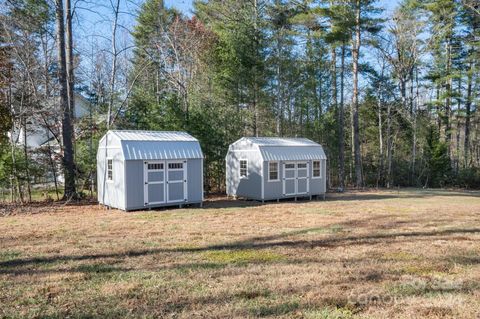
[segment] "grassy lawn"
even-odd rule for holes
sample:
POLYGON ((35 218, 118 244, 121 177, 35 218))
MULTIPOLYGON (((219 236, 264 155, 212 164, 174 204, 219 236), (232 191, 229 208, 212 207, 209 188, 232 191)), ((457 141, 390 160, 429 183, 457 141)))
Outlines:
POLYGON ((252 202, 212 200, 201 209, 178 209, 128 213, 112 210, 108 211, 96 205, 33 207, 27 213, 0 217, 0 317, 74 317, 153 317, 191 318, 195 317, 374 318, 480 318, 480 192, 470 192, 402 190, 354 193, 327 196, 327 201, 269 203, 264 205, 252 202))

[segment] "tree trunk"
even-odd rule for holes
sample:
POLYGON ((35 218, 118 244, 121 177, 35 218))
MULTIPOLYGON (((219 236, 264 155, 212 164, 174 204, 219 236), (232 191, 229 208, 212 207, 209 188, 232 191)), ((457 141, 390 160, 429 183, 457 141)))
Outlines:
POLYGON ((336 64, 337 58, 336 52, 336 48, 337 47, 333 46, 331 51, 332 59, 332 68, 331 72, 332 80, 332 90, 333 106, 336 111, 338 107, 337 90, 337 78, 336 74, 337 70, 336 64))
POLYGON ((377 97, 378 101, 377 103, 378 121, 379 145, 379 167, 377 177, 377 187, 378 189, 381 179, 382 181, 383 175, 384 158, 383 147, 384 149, 383 142, 383 135, 382 104, 380 98, 380 92, 377 97))
POLYGON ((463 75, 459 73, 458 80, 457 102, 457 109, 455 119, 456 117, 456 141, 454 158, 455 166, 455 174, 458 174, 460 166, 460 138, 461 132, 460 128, 461 124, 461 117, 460 112, 462 101, 461 96, 462 98, 462 81, 463 75))
POLYGON ((28 136, 27 131, 27 118, 25 114, 22 119, 23 123, 24 144, 23 150, 24 152, 25 164, 25 168, 26 180, 27 188, 28 202, 32 202, 31 189, 30 169, 29 165, 28 150, 27 140, 28 136))
MULTIPOLYGON (((253 72, 254 81, 253 86, 253 117, 254 115, 253 124, 253 135, 257 137, 259 136, 258 127, 258 85, 257 80, 258 82, 258 76, 257 72, 258 72, 256 65, 254 65, 253 72)), ((256 54, 257 58, 259 53, 258 50, 258 27, 257 23, 258 15, 258 5, 257 0, 253 0, 254 10, 254 39, 256 54)))
POLYGON ((56 0, 56 15, 57 37, 58 59, 58 73, 60 88, 60 105, 62 109, 62 131, 63 153, 63 165, 65 178, 64 193, 64 198, 69 199, 76 196, 75 181, 74 153, 72 141, 72 129, 69 106, 68 103, 68 83, 66 69, 65 36, 64 21, 64 15, 63 0, 56 0))
POLYGON ((403 110, 407 110, 407 105, 406 88, 406 81, 403 77, 399 79, 400 90, 402 106, 405 109, 403 110))
POLYGON ((277 136, 282 136, 282 128, 283 106, 283 90, 282 71, 281 66, 282 54, 282 50, 281 35, 277 33, 277 55, 278 59, 276 68, 277 84, 277 121, 276 130, 277 136))
POLYGON ((474 71, 473 66, 473 62, 470 62, 470 66, 467 77, 467 97, 465 107, 465 124, 464 133, 465 137, 464 142, 464 167, 467 168, 469 167, 469 161, 470 139, 470 129, 471 115, 472 95, 473 73, 474 71))
POLYGON ((356 183, 356 188, 362 187, 362 179, 361 162, 360 145, 359 122, 359 103, 358 98, 359 94, 358 89, 358 73, 359 54, 361 43, 360 17, 361 11, 361 5, 360 0, 356 0, 355 17, 356 20, 355 25, 355 39, 353 43, 352 51, 353 67, 353 92, 352 97, 353 119, 353 128, 354 150, 355 173, 356 183))
MULTIPOLYGON (((73 14, 71 6, 71 0, 65 0, 66 10, 66 50, 67 70, 68 84, 67 82, 68 92, 68 101, 72 126, 75 118, 75 114, 74 85, 74 68, 73 45, 73 39, 72 24, 73 14)), ((74 132, 72 132, 72 137, 74 137, 74 132)))
POLYGON ((450 76, 451 68, 451 40, 447 39, 446 49, 447 61, 446 70, 446 74, 448 78, 446 82, 446 90, 445 109, 445 113, 444 117, 445 121, 445 135, 446 141, 448 145, 449 151, 449 155, 451 158, 451 149, 452 145, 451 141, 452 137, 450 120, 451 114, 451 97, 452 93, 451 90, 452 84, 452 80, 450 76))
POLYGON ((387 179, 386 184, 387 188, 390 188, 392 183, 392 144, 391 123, 391 116, 392 118, 391 109, 391 103, 388 103, 387 110, 387 133, 386 131, 387 139, 387 179))
MULTIPOLYGON (((419 67, 415 68, 415 80, 416 86, 415 84, 416 89, 415 100, 413 104, 412 102, 414 109, 412 110, 413 112, 413 125, 412 123, 413 129, 412 155, 411 175, 412 181, 411 179, 412 186, 416 186, 416 163, 417 141, 417 116, 419 101, 418 102, 419 96, 419 83, 418 72, 418 68, 419 67)), ((413 97, 412 100, 413 102, 413 97)))
POLYGON ((110 77, 110 94, 107 115, 107 129, 109 131, 112 120, 112 116, 114 100, 114 95, 116 79, 117 65, 117 59, 118 55, 116 43, 116 32, 118 25, 119 8, 120 4, 120 0, 117 0, 116 5, 114 9, 114 19, 112 29, 112 67, 110 77))
MULTIPOLYGON (((53 159, 53 154, 51 148, 50 142, 48 142, 48 149, 47 147, 48 153, 49 161, 51 168, 53 176, 55 191, 57 200, 59 200, 59 195, 57 177, 56 168, 55 163, 53 159)), ((48 139, 48 134, 47 137, 48 139)))
POLYGON ((342 192, 345 187, 345 149, 344 118, 344 82, 345 60, 345 43, 342 43, 341 52, 341 59, 340 82, 340 94, 339 117, 339 177, 339 182, 342 192))

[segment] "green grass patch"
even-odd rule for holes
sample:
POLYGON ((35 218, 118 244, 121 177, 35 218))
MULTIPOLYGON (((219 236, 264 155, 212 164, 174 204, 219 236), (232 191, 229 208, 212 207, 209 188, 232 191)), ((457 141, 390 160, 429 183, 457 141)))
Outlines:
POLYGON ((21 252, 13 250, 6 250, 4 251, 0 251, 0 261, 8 261, 12 260, 21 256, 21 252))
POLYGON ((274 262, 282 260, 286 257, 284 256, 270 251, 245 249, 246 250, 229 250, 213 251, 207 252, 203 254, 203 258, 210 262, 225 264, 234 264, 257 263, 261 263, 274 262))
POLYGON ((118 271, 118 269, 112 265, 100 263, 101 264, 89 264, 81 265, 75 268, 75 270, 81 272, 89 274, 94 274, 109 273, 113 272, 118 271))
POLYGON ((315 207, 306 207, 301 210, 301 213, 311 214, 326 215, 335 215, 335 213, 329 210, 323 209, 325 208, 315 207))
POLYGON ((343 308, 338 308, 328 307, 326 308, 314 310, 308 310, 303 313, 305 319, 350 319, 354 317, 354 313, 351 310, 343 308))
POLYGON ((328 227, 321 227, 309 229, 310 230, 306 231, 306 234, 310 235, 313 234, 325 234, 338 233, 343 231, 344 230, 343 226, 339 225, 332 225, 328 227))
POLYGON ((268 289, 256 286, 251 286, 249 287, 247 286, 240 291, 236 293, 235 292, 235 297, 248 301, 249 300, 254 300, 258 298, 267 298, 271 296, 273 292, 268 289))
POLYGON ((400 252, 391 252, 385 253, 382 257, 382 259, 386 260, 403 261, 409 261, 416 260, 420 259, 419 256, 406 252, 402 251, 398 251, 400 252))
POLYGON ((448 273, 439 270, 438 268, 431 264, 424 265, 420 264, 411 264, 405 266, 401 268, 401 271, 406 274, 422 276, 436 275, 441 276, 445 275, 448 273))
POLYGON ((421 278, 393 285, 387 287, 387 289, 392 295, 399 296, 422 296, 433 297, 444 294, 452 293, 467 292, 471 291, 474 286, 467 285, 462 282, 453 281, 442 278, 421 278))
POLYGON ((141 220, 146 220, 165 219, 169 219, 173 217, 173 213, 159 211, 154 212, 138 213, 133 213, 133 218, 141 220))
POLYGON ((218 263, 209 262, 205 263, 195 263, 185 264, 179 265, 174 268, 175 271, 179 273, 185 274, 189 273, 193 271, 208 270, 215 270, 220 269, 225 267, 225 263, 218 263))
POLYGON ((254 307, 249 308, 249 313, 254 316, 259 317, 275 316, 286 315, 300 308, 300 303, 297 301, 290 301, 278 304, 268 305, 263 304, 252 306, 254 307))

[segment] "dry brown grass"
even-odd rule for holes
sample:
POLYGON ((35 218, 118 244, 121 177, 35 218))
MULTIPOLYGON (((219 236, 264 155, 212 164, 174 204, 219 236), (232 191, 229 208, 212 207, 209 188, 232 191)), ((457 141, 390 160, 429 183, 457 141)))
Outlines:
POLYGON ((326 201, 272 203, 261 205, 254 202, 215 200, 208 202, 203 209, 179 209, 126 213, 113 210, 107 211, 96 205, 39 207, 30 209, 27 214, 12 215, 0 218, 0 317, 206 317, 223 318, 227 317, 368 318, 480 318, 480 192, 402 190, 398 191, 364 192, 328 196, 326 201))

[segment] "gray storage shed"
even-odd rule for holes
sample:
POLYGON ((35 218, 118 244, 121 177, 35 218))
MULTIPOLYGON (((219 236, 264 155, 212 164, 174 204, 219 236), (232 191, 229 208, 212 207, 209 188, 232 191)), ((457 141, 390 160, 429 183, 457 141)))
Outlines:
POLYGON ((203 200, 203 155, 198 140, 184 132, 140 131, 134 131, 110 130, 100 139, 97 157, 98 202, 104 205, 128 211, 154 207, 189 204, 201 204, 203 200))
POLYGON ((326 191, 326 157, 322 146, 306 138, 244 137, 229 146, 228 153, 226 157, 226 183, 227 195, 231 196, 248 198, 262 201, 293 197, 308 197, 324 195, 326 191))

